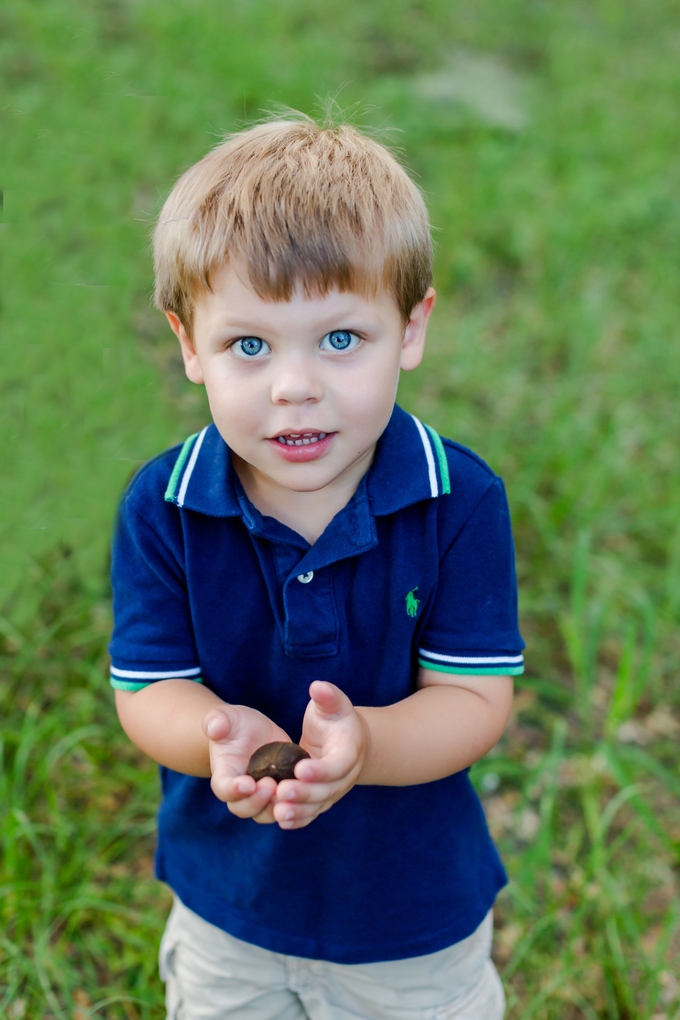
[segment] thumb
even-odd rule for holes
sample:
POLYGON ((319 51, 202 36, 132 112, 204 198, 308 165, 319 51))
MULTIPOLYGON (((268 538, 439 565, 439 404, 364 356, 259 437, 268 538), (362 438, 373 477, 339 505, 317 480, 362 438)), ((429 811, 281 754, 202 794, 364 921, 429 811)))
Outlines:
POLYGON ((341 717, 352 710, 352 702, 336 685, 326 681, 314 681, 311 685, 309 691, 310 697, 320 712, 327 716, 334 717, 341 717))
POLYGON ((202 728, 204 733, 210 740, 217 741, 222 741, 227 739, 235 725, 236 721, 229 706, 225 706, 223 709, 211 710, 202 718, 202 728))

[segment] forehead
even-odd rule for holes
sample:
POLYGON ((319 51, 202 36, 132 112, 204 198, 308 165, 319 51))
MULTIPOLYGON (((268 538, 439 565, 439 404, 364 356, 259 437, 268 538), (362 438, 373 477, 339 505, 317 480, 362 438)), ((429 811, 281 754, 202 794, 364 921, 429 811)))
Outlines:
POLYGON ((194 307, 194 327, 200 331, 232 327, 241 328, 250 327, 277 331, 306 325, 331 328, 340 324, 351 325, 353 321, 389 325, 402 323, 402 317, 394 297, 384 286, 374 294, 363 294, 333 287, 324 293, 308 293, 302 284, 297 285, 289 300, 278 300, 259 294, 254 288, 242 263, 228 261, 210 275, 210 290, 205 290, 197 296, 194 307))

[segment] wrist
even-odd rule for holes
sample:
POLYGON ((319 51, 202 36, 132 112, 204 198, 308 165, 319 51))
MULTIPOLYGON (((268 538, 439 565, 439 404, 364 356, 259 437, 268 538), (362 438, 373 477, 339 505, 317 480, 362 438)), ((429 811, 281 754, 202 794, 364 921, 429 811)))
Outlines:
POLYGON ((355 708, 361 734, 360 744, 359 765, 360 765, 359 772, 355 781, 355 785, 367 785, 372 781, 365 776, 370 775, 372 758, 373 742, 373 738, 370 723, 364 708, 355 708))

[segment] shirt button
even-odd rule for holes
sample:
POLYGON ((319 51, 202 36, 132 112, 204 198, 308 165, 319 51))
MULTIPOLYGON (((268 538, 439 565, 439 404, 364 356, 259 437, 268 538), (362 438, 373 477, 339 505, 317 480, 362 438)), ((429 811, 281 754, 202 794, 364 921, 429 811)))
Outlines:
POLYGON ((313 570, 306 573, 304 573, 297 576, 298 581, 303 584, 307 584, 313 580, 314 574, 313 570))

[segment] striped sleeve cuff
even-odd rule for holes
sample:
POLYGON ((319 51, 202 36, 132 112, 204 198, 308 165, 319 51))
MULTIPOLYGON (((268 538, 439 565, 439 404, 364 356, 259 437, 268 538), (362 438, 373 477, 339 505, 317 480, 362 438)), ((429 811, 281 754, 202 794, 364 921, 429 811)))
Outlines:
POLYGON ((418 661, 421 666, 434 671, 465 675, 521 675, 524 671, 524 659, 522 654, 499 654, 491 655, 487 653, 459 655, 444 654, 430 651, 424 648, 420 648, 418 661))
POLYGON ((188 679, 202 684, 201 670, 199 666, 183 669, 148 670, 140 669, 122 669, 112 665, 110 669, 110 685, 116 689, 130 691, 137 691, 155 682, 168 679, 188 679))

